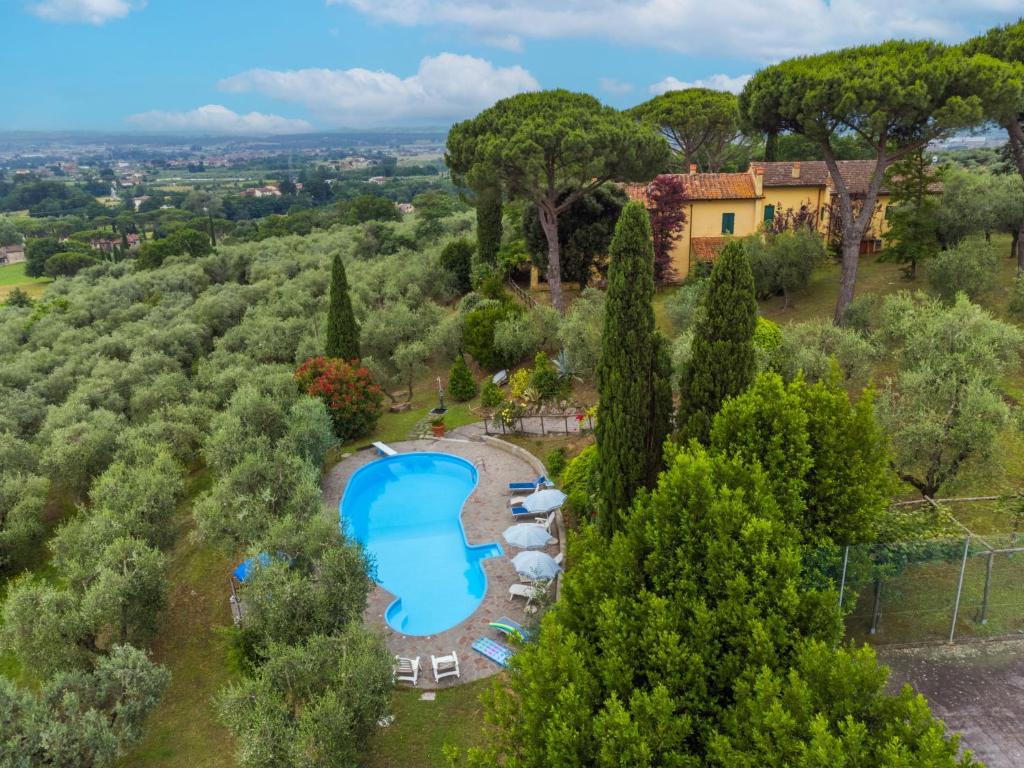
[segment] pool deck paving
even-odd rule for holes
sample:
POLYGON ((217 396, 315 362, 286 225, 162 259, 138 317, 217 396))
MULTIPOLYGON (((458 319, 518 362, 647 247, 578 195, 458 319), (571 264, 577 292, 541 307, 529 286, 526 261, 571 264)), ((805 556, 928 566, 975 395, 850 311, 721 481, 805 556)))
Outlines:
MULTIPOLYGON (((515 522, 509 510, 507 482, 532 479, 538 474, 536 461, 516 453, 519 449, 456 436, 451 438, 411 440, 390 444, 398 453, 439 452, 459 456, 477 466, 479 482, 462 509, 462 522, 469 545, 499 542, 505 554, 501 557, 487 558, 481 561, 487 580, 487 589, 483 602, 468 619, 448 630, 431 636, 409 636, 398 633, 385 622, 384 613, 395 597, 375 583, 371 592, 365 618, 367 625, 380 631, 393 654, 411 658, 420 657, 420 675, 418 687, 425 689, 445 688, 487 677, 502 671, 502 667, 472 649, 472 644, 482 636, 510 646, 508 640, 487 624, 504 615, 525 624, 525 602, 521 597, 509 602, 509 586, 520 581, 509 560, 517 551, 502 539, 502 531, 515 522), (459 659, 461 678, 448 677, 435 684, 430 657, 447 655, 456 650, 459 659)), ((325 475, 322 482, 325 504, 336 515, 347 483, 356 470, 379 457, 374 450, 362 450, 344 458, 325 475)), ((544 549, 554 557, 563 545, 560 541, 544 549)))

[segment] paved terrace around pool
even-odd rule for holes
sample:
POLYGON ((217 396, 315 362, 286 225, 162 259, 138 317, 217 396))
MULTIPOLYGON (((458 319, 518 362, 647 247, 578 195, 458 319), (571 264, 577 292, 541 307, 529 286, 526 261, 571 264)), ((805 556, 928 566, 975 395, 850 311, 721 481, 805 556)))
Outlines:
MULTIPOLYGON (((514 522, 508 506, 507 482, 527 480, 538 476, 541 465, 524 451, 508 444, 500 446, 478 440, 467 440, 456 436, 451 438, 411 440, 390 444, 399 453, 432 451, 446 453, 464 458, 477 466, 480 480, 464 506, 462 520, 469 544, 500 543, 505 556, 481 560, 487 579, 487 591, 481 604, 472 616, 453 628, 432 636, 405 636, 391 629, 383 615, 395 596, 375 584, 370 594, 365 620, 369 626, 381 630, 388 647, 394 654, 410 658, 420 657, 420 688, 443 688, 483 678, 500 672, 503 668, 472 649, 472 643, 483 636, 508 644, 488 623, 504 615, 523 623, 525 602, 521 597, 509 602, 508 593, 510 585, 520 581, 509 560, 518 551, 506 543, 500 534, 514 522), (430 657, 450 654, 457 650, 462 678, 446 677, 437 685, 433 679, 430 657)), ((356 470, 377 458, 375 450, 363 450, 346 457, 328 472, 322 482, 325 504, 333 515, 338 516, 340 502, 349 479, 356 470)), ((553 556, 559 551, 564 535, 559 524, 558 542, 545 550, 553 556)))

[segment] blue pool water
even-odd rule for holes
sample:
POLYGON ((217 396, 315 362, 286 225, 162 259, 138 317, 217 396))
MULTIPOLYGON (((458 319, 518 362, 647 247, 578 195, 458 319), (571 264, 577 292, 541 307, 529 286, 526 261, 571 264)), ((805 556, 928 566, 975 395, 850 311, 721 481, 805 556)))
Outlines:
POLYGON ((460 518, 462 507, 478 482, 477 468, 461 458, 441 453, 413 453, 379 459, 357 470, 349 481, 340 504, 341 523, 347 535, 364 544, 375 565, 377 582, 396 597, 384 618, 393 629, 407 635, 431 635, 446 630, 471 616, 486 593, 486 578, 480 560, 503 554, 499 544, 468 546, 460 518))

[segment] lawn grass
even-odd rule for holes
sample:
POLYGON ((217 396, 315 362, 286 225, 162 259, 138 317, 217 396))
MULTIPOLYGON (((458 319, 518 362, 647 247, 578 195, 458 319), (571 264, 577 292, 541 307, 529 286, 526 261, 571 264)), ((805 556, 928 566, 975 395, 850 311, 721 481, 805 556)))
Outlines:
POLYGON ((176 515, 177 543, 169 553, 171 589, 168 606, 152 650, 154 659, 170 668, 172 677, 169 689, 144 726, 142 739, 119 762, 125 768, 149 768, 179 766, 190 768, 227 768, 234 765, 234 742, 228 731, 218 721, 214 707, 215 698, 220 688, 238 678, 230 658, 228 642, 222 631, 231 625, 228 576, 235 562, 227 555, 194 539, 191 503, 195 496, 210 485, 212 479, 206 470, 189 477, 188 498, 176 515))
POLYGON ((444 768, 447 764, 441 750, 447 743, 463 750, 480 744, 483 736, 483 706, 479 699, 481 693, 492 684, 493 678, 438 691, 434 701, 421 701, 422 691, 408 688, 395 689, 392 709, 395 719, 391 725, 378 731, 370 741, 365 759, 366 768, 444 768))
POLYGON ((30 278, 25 273, 26 264, 22 263, 0 266, 0 301, 4 300, 15 288, 20 288, 31 297, 35 298, 42 294, 48 284, 53 281, 48 278, 30 278))

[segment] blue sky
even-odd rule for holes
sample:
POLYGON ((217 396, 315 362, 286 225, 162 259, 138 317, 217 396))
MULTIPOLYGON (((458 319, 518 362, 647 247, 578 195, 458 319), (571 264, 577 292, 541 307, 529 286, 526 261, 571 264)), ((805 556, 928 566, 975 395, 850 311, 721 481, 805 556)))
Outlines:
POLYGON ((894 37, 933 37, 954 43, 995 24, 1014 20, 1022 11, 1021 0, 979 0, 969 3, 938 0, 779 0, 764 5, 740 0, 504 0, 2 0, 0 26, 3 31, 0 130, 140 129, 248 133, 281 133, 347 127, 444 125, 479 111, 497 99, 522 90, 557 87, 587 91, 618 107, 632 106, 660 90, 695 83, 736 90, 755 69, 784 57, 894 37))

